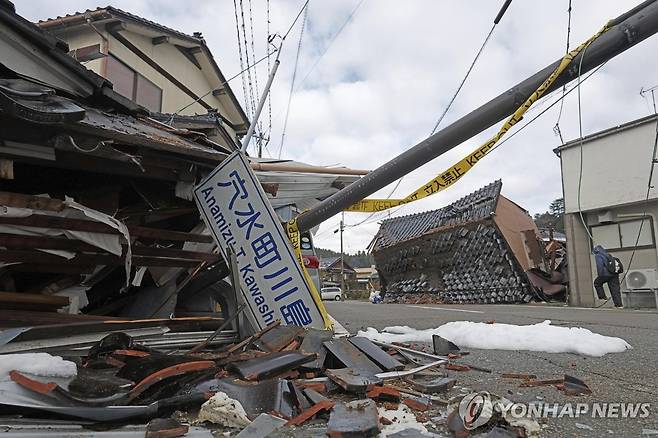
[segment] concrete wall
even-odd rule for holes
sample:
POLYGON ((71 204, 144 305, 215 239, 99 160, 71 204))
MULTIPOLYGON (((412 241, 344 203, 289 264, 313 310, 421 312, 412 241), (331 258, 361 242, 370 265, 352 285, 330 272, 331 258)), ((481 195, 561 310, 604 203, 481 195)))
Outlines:
MULTIPOLYGON (((581 162, 581 147, 577 141, 566 145, 560 150, 566 213, 572 213, 579 211, 599 210, 612 206, 635 203, 645 199, 656 130, 656 120, 650 120, 635 126, 606 135, 595 135, 585 140, 582 146, 582 172, 580 170, 581 162), (582 173, 580 193, 580 209, 578 202, 579 177, 582 173)), ((652 188, 649 198, 654 199, 658 197, 658 189, 652 188)), ((658 186, 658 172, 654 172, 652 185, 658 186)))
MULTIPOLYGON (((595 293, 593 287, 593 280, 597 276, 595 260, 591 250, 592 246, 601 242, 592 241, 587 234, 578 214, 566 214, 565 219, 565 228, 567 235, 567 249, 569 256, 570 304, 582 306, 591 306, 594 302, 595 293)), ((640 245, 635 251, 633 256, 633 247, 610 249, 609 252, 622 261, 626 272, 630 269, 658 269, 658 256, 656 252, 655 237, 655 225, 652 220, 647 218, 642 226, 651 241, 650 245, 640 245), (631 265, 631 255, 633 259, 631 265)), ((609 209, 613 221, 604 224, 617 224, 627 221, 640 219, 619 216, 625 214, 639 214, 645 212, 658 216, 658 202, 654 201, 645 206, 641 205, 620 207, 609 209)), ((597 212, 584 213, 584 219, 590 230, 594 227, 601 224, 597 212)), ((627 289, 626 283, 622 283, 622 290, 627 289)), ((637 234, 633 233, 633 241, 637 234)))
POLYGON ((595 304, 594 296, 591 251, 590 240, 578 214, 565 214, 564 218, 568 259, 569 289, 568 293, 569 297, 568 301, 571 306, 591 307, 595 304))
MULTIPOLYGON (((623 232, 625 243, 615 239, 605 240, 614 235, 614 225, 626 222, 622 230, 630 225, 628 221, 636 221, 641 218, 622 217, 626 214, 652 213, 658 217, 658 193, 655 187, 649 191, 649 203, 645 202, 649 175, 656 132, 656 119, 647 118, 601 132, 584 139, 581 150, 580 142, 574 141, 560 148, 562 175, 565 204, 565 226, 569 264, 569 301, 571 305, 592 306, 596 304, 593 282, 597 275, 595 260, 591 250, 593 245, 601 244, 622 261, 626 269, 658 269, 655 239, 655 225, 649 218, 642 225, 644 242, 634 250, 637 230, 623 232), (580 177, 580 206, 578 202, 580 177), (579 213, 579 206, 583 213, 582 220, 579 213), (594 240, 588 235, 587 230, 593 235, 594 240), (608 227, 606 232, 600 225, 608 227)), ((653 172, 652 185, 658 184, 658 172, 653 172)), ((626 284, 622 283, 622 290, 627 289, 626 284)))

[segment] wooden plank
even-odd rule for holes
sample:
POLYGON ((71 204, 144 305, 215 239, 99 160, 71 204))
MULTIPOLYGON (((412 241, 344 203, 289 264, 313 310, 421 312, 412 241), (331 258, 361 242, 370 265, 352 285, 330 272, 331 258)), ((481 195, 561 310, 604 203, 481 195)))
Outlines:
POLYGON ((83 266, 56 264, 18 264, 5 267, 11 272, 26 272, 31 274, 38 273, 72 274, 91 274, 94 270, 95 266, 83 266))
POLYGON ((69 304, 69 297, 59 296, 52 296, 45 295, 24 293, 6 292, 0 291, 0 303, 7 304, 31 304, 57 308, 65 306, 69 304))
MULTIPOLYGON (((93 253, 108 254, 102 249, 78 240, 71 239, 40 236, 30 236, 0 233, 0 247, 4 247, 14 249, 49 249, 73 251, 83 251, 89 253, 93 253)), ((132 246, 132 252, 134 256, 141 256, 173 258, 202 261, 215 262, 219 260, 219 256, 215 254, 182 250, 174 248, 156 248, 144 246, 132 246)), ((123 244, 123 258, 125 257, 127 245, 123 244)))
MULTIPOLYGON (((67 218, 34 214, 26 217, 4 217, 0 218, 0 224, 19 225, 30 227, 38 227, 93 232, 107 234, 120 234, 119 231, 103 223, 88 220, 80 219, 67 218)), ((156 240, 179 241, 209 243, 213 242, 211 236, 167 230, 163 230, 136 226, 127 226, 132 237, 141 237, 156 240)))
MULTIPOLYGON (((54 265, 81 265, 85 266, 92 265, 107 265, 111 266, 124 264, 123 258, 108 254, 77 254, 74 258, 70 259, 39 251, 15 250, 4 250, 0 252, 0 261, 11 263, 30 263, 54 265)), ((138 266, 182 267, 195 267, 199 264, 199 260, 195 260, 160 257, 137 256, 133 256, 132 261, 133 265, 138 266)))
POLYGON ((13 180, 14 178, 14 173, 13 162, 12 160, 4 159, 0 159, 0 179, 4 179, 13 180))
POLYGON ((56 199, 36 196, 9 192, 0 191, 0 205, 21 208, 25 208, 58 212, 62 211, 65 207, 63 201, 56 199))

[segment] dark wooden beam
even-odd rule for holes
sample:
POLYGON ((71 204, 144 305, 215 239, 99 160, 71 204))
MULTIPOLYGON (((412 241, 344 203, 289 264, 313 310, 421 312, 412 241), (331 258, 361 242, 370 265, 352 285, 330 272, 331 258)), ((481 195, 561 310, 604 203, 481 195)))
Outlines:
POLYGON ((213 109, 213 107, 209 105, 191 90, 146 54, 121 34, 119 29, 114 26, 108 26, 107 28, 111 35, 122 44, 141 59, 185 93, 190 97, 196 101, 206 109, 213 109))
POLYGON ((178 45, 176 45, 176 47, 185 57, 185 58, 198 68, 200 71, 202 68, 200 64, 194 55, 194 51, 193 53, 190 48, 186 48, 178 45))
POLYGON ((160 36, 152 38, 152 43, 153 45, 157 45, 170 42, 169 41, 169 37, 167 36, 160 36))
POLYGON ((29 274, 40 273, 73 274, 92 274, 96 266, 69 265, 55 264, 37 264, 31 263, 29 264, 17 264, 6 267, 10 272, 24 272, 29 274))
MULTIPOLYGON (((20 225, 30 227, 37 227, 61 229, 102 233, 107 234, 120 234, 119 231, 103 223, 86 220, 34 214, 26 217, 0 217, 0 224, 15 225, 20 225)), ((133 226, 129 226, 128 229, 132 237, 141 237, 154 240, 179 241, 211 243, 212 239, 210 236, 198 234, 133 226)))
POLYGON ((22 293, 6 292, 0 291, 0 302, 3 306, 15 304, 31 304, 40 306, 57 308, 65 306, 69 304, 69 297, 59 296, 52 296, 37 294, 22 293))
MULTIPOLYGON (((71 265, 79 265, 84 266, 93 265, 97 266, 100 265, 111 266, 124 264, 123 258, 108 254, 77 254, 74 258, 70 259, 39 251, 15 250, 4 250, 0 252, 0 261, 11 263, 16 263, 58 265, 70 266, 71 265)), ((195 267, 199 265, 199 260, 191 260, 161 257, 133 256, 132 261, 135 266, 164 267, 195 267)))
POLYGON ((13 162, 12 160, 4 159, 0 159, 0 179, 4 179, 13 180, 14 178, 13 162))
POLYGON ((62 200, 22 194, 18 193, 4 192, 0 192, 0 205, 21 208, 25 208, 39 210, 44 210, 58 212, 62 211, 65 207, 62 200))
MULTIPOLYGON (((30 236, 0 233, 0 247, 4 247, 14 249, 49 249, 91 253, 108 254, 102 249, 78 240, 62 238, 39 236, 30 236)), ((132 255, 137 256, 159 257, 170 258, 176 258, 188 260, 206 261, 212 263, 219 260, 219 256, 215 254, 192 251, 188 251, 174 248, 157 248, 135 245, 132 248, 132 255)), ((126 253, 127 245, 122 245, 124 257, 126 253)))

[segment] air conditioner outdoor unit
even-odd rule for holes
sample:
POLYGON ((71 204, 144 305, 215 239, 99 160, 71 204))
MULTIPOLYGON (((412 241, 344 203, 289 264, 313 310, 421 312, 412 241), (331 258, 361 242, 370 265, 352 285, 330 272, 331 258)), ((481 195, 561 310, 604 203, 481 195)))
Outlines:
POLYGON ((658 279, 656 269, 635 269, 633 270, 629 270, 626 276, 626 284, 629 290, 648 289, 658 289, 658 279))

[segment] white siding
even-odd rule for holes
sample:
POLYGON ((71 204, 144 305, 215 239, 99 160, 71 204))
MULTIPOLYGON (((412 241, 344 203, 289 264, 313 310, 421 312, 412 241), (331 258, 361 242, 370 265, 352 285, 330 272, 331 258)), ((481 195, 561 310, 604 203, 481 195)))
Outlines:
MULTIPOLYGON (((579 176, 581 175, 581 147, 577 144, 567 147, 561 151, 561 160, 566 213, 571 213, 579 211, 604 210, 611 207, 639 202, 645 199, 656 130, 656 121, 654 120, 618 132, 585 141, 582 146, 582 177, 580 193, 580 209, 578 201, 579 176)), ((658 192, 654 187, 649 194, 651 199, 658 198, 658 192)), ((655 187, 658 183, 658 172, 654 172, 652 182, 655 187)))

